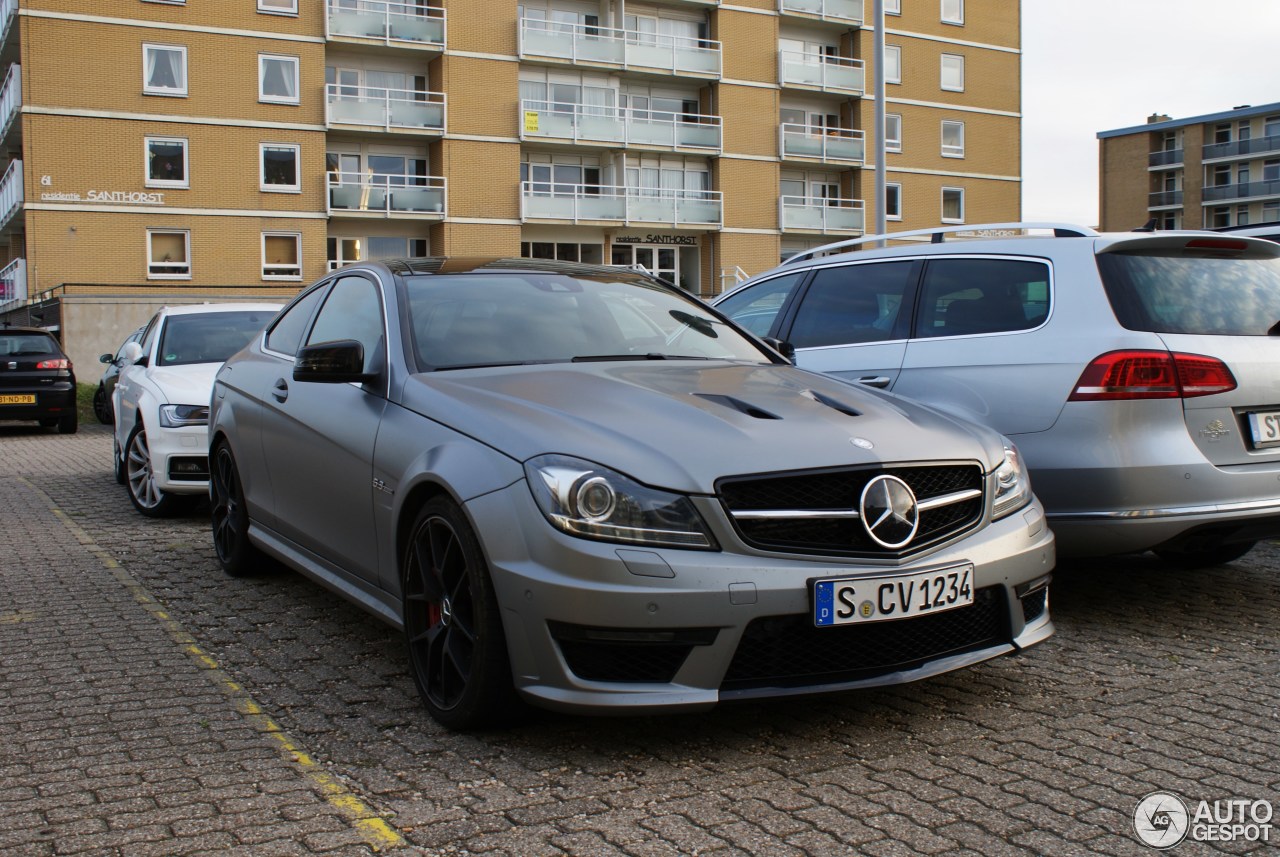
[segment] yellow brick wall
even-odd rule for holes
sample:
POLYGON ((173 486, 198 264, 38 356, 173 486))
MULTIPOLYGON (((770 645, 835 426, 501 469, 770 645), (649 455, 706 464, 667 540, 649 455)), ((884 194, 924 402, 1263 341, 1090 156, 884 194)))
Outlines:
POLYGON ((169 24, 285 33, 323 38, 325 6, 324 0, 298 0, 298 15, 269 14, 257 11, 256 0, 190 0, 183 4, 147 3, 140 0, 22 0, 22 8, 46 12, 92 16, 110 19, 154 21, 169 24))
MULTIPOLYGON (((997 45, 1015 48, 1020 47, 1020 3, 1009 0, 964 0, 964 25, 945 24, 941 22, 941 5, 939 0, 902 0, 902 15, 886 15, 887 41, 893 42, 892 31, 907 31, 947 39, 997 45)), ((873 0, 865 0, 865 26, 869 29, 873 24, 873 0)))
POLYGON ((777 61, 778 17, 721 9, 714 15, 713 37, 722 43, 722 69, 724 78, 771 83, 777 83, 777 61))
POLYGON ((717 88, 717 108, 721 117, 725 152, 733 154, 778 157, 778 138, 779 90, 721 83, 717 88))
POLYGON ((517 138, 519 131, 518 64, 511 62, 460 56, 446 55, 440 65, 441 72, 438 78, 433 78, 433 86, 440 86, 447 94, 447 125, 449 133, 517 138))
POLYGON ((446 140, 441 143, 444 174, 448 182, 448 213, 450 217, 514 219, 519 216, 520 199, 519 168, 520 149, 516 143, 500 143, 466 140, 446 140))
POLYGON ((705 291, 712 291, 712 283, 717 293, 720 289, 719 274, 722 267, 731 267, 735 265, 742 268, 748 275, 754 275, 778 266, 780 255, 778 236, 735 233, 721 233, 715 237, 716 245, 713 280, 704 280, 705 291))
POLYGON ((520 253, 520 229, 519 225, 459 223, 443 223, 441 227, 443 238, 441 249, 432 251, 459 257, 518 257, 520 253))
POLYGON ((724 224, 731 227, 761 229, 778 229, 778 189, 779 167, 777 163, 729 158, 722 158, 715 162, 713 180, 716 186, 723 190, 724 224))

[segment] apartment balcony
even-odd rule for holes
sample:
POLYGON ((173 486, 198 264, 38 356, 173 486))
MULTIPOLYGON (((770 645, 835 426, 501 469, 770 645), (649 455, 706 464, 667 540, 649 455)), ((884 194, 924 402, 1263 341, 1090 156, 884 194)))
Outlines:
POLYGON ((631 71, 709 78, 720 78, 722 54, 719 41, 609 28, 592 25, 575 25, 550 21, 522 18, 520 22, 518 51, 521 59, 621 69, 631 71))
POLYGON ((387 133, 417 136, 441 136, 445 130, 445 94, 436 92, 347 86, 330 83, 327 87, 326 124, 329 129, 340 129, 376 133, 387 133))
POLYGON ((526 100, 522 102, 521 139, 561 143, 719 154, 722 149, 721 117, 709 115, 661 113, 649 110, 526 100))
POLYGON ((0 86, 0 142, 4 142, 10 149, 20 149, 22 125, 18 120, 22 105, 21 67, 17 64, 11 64, 3 82, 0 86))
POLYGON ((1183 204, 1183 191, 1172 191, 1154 192, 1149 194, 1148 208, 1152 209, 1174 207, 1181 207, 1183 204))
POLYGON ((591 185, 575 185, 546 182, 527 181, 522 183, 521 198, 521 217, 524 222, 595 223, 628 225, 637 224, 709 230, 718 230, 722 224, 722 201, 720 192, 591 185))
POLYGON ((858 130, 832 128, 816 129, 800 124, 784 124, 779 127, 779 150, 783 159, 810 162, 850 166, 861 165, 865 159, 865 148, 864 131, 858 130))
POLYGON ((864 91, 864 69, 862 61, 844 57, 811 54, 802 52, 779 51, 779 80, 783 87, 851 96, 861 96, 864 91))
POLYGON ((864 202, 858 199, 781 196, 779 202, 779 221, 784 231, 798 231, 820 233, 860 234, 864 231, 865 221, 864 202))
POLYGON ((1280 153, 1280 136, 1270 136, 1222 143, 1205 144, 1202 150, 1202 161, 1233 159, 1242 159, 1280 153))
POLYGON ((1231 184, 1225 185, 1204 187, 1202 193, 1202 199, 1204 203, 1264 198, 1280 198, 1280 180, 1263 181, 1231 184))
POLYGON ((10 232, 16 219, 20 217, 24 206, 24 200, 23 161, 16 159, 10 162, 0 181, 0 234, 10 232))
POLYGON ((859 26, 863 21, 863 0, 778 0, 778 12, 783 15, 790 15, 829 22, 859 26))
POLYGON ((1149 153, 1148 160, 1148 166, 1151 168, 1163 168, 1165 169, 1182 166, 1184 162, 1184 150, 1180 148, 1172 150, 1165 150, 1149 153))
POLYGON ((21 302, 27 300, 27 283, 25 259, 16 259, 0 269, 0 306, 12 302, 21 302))
POLYGON ((18 0, 0 0, 0 62, 13 63, 20 62, 20 29, 18 25, 18 14, 19 4, 18 0))
POLYGON ((328 213, 330 217, 421 219, 442 220, 446 214, 446 180, 441 177, 406 175, 374 175, 333 171, 329 173, 328 213))
POLYGON ((326 21, 326 39, 330 41, 441 53, 446 45, 446 21, 444 8, 378 0, 329 0, 326 21))

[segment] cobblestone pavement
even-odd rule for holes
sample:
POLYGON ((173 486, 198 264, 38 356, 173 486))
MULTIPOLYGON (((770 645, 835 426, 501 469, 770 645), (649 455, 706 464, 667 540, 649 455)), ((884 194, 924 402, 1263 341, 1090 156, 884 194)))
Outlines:
MULTIPOLYGON (((0 424, 0 518, 4 540, 0 578, 0 855, 316 854, 675 855, 1123 855, 1152 853, 1134 835, 1130 819, 1139 798, 1158 789, 1195 799, 1280 800, 1280 544, 1265 545, 1231 566, 1185 573, 1141 557, 1059 568, 1052 597, 1058 635, 1030 652, 905 687, 808 699, 733 705, 695 716, 601 719, 542 714, 512 731, 471 735, 445 733, 419 707, 398 634, 291 572, 240 581, 222 576, 212 555, 205 507, 168 522, 139 517, 110 473, 110 433, 94 425, 71 437, 0 424)), ((1268 850, 1269 844, 1217 844, 1228 853, 1268 850)), ((1208 844, 1185 842, 1176 854, 1210 853, 1208 844)))

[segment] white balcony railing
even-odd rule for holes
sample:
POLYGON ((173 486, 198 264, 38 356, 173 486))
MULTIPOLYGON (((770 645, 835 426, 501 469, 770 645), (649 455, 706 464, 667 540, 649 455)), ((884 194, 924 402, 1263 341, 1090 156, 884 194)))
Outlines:
POLYGON ((23 161, 15 159, 9 165, 0 181, 0 229, 6 227, 10 222, 22 209, 24 200, 23 161))
POLYGON ((779 79, 782 85, 818 90, 826 92, 861 95, 864 91, 864 67, 861 60, 829 55, 819 55, 803 52, 779 51, 779 79))
POLYGON ((652 146, 675 150, 694 149, 718 152, 722 149, 721 120, 719 116, 674 113, 605 106, 526 100, 522 102, 521 139, 563 139, 581 142, 652 146))
POLYGON ((16 21, 19 4, 18 0, 0 0, 0 45, 3 45, 12 33, 17 32, 12 30, 12 27, 16 21))
POLYGON ((782 124, 779 129, 780 139, 780 150, 785 158, 799 158, 817 160, 826 163, 861 164, 865 159, 864 131, 838 128, 814 128, 800 124, 782 124))
POLYGON ((14 260, 0 269, 0 305, 12 302, 18 302, 27 300, 27 284, 25 259, 14 260))
POLYGON ((436 92, 348 86, 339 84, 329 84, 326 89, 326 120, 328 127, 340 126, 373 127, 386 131, 427 132, 443 132, 445 128, 445 94, 436 92))
POLYGON ((779 201, 780 219, 783 229, 846 233, 861 233, 864 229, 865 221, 863 200, 835 198, 782 196, 779 201))
POLYGON ((328 209, 330 214, 354 213, 377 215, 385 217, 444 217, 446 210, 446 180, 441 177, 405 175, 369 174, 332 171, 328 173, 329 188, 328 209))
POLYGON ((791 13, 817 17, 826 20, 861 24, 863 20, 863 0, 779 0, 779 11, 784 14, 791 13))
POLYGON ((722 221, 722 202, 720 192, 555 183, 551 182, 525 181, 522 185, 522 220, 595 221, 612 221, 626 224, 637 223, 706 228, 720 228, 722 221))
POLYGON ((443 49, 446 40, 445 23, 445 12, 444 8, 381 0, 328 0, 327 37, 379 40, 391 46, 443 49))
POLYGON ((22 103, 21 68, 19 64, 15 63, 10 65, 3 84, 0 88, 0 140, 4 137, 8 132, 21 109, 22 103))
POLYGON ((698 38, 566 23, 535 19, 521 18, 519 34, 519 55, 523 58, 546 58, 629 69, 634 68, 704 76, 719 77, 721 73, 722 48, 718 41, 698 38))

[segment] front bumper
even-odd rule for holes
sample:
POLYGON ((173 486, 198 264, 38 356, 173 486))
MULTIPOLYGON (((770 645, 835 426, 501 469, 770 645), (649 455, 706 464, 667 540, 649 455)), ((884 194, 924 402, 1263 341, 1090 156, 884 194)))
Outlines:
POLYGON ((917 680, 1031 646, 1053 634, 1046 585, 1025 593, 1025 585, 1046 580, 1054 564, 1054 541, 1038 502, 935 551, 900 562, 788 556, 753 551, 742 545, 713 500, 696 500, 723 551, 700 551, 616 545, 565 536, 545 522, 523 481, 465 504, 486 553, 502 613, 516 688, 538 705, 567 711, 624 712, 698 710, 728 699, 834 691, 917 680), (947 566, 961 561, 974 563, 975 605, 916 618, 819 629, 813 627, 810 580, 829 577, 884 576, 947 566))
POLYGON ((148 426, 147 437, 156 485, 161 491, 172 494, 208 494, 208 429, 206 425, 169 428, 148 426))

